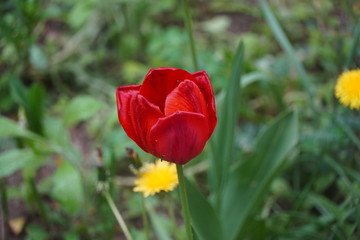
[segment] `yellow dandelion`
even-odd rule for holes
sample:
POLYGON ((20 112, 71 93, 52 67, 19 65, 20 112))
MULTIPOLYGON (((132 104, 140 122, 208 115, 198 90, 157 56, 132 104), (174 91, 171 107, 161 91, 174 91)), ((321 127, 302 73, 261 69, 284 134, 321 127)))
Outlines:
POLYGON ((161 192, 159 191, 164 191, 168 192, 173 190, 178 184, 178 180, 175 163, 173 164, 159 159, 154 163, 149 163, 144 165, 140 171, 139 176, 135 181, 135 185, 134 192, 142 192, 145 197, 161 192))
POLYGON ((335 88, 335 95, 344 106, 348 106, 352 109, 360 109, 360 69, 356 69, 358 70, 352 70, 342 73, 338 79, 335 88))

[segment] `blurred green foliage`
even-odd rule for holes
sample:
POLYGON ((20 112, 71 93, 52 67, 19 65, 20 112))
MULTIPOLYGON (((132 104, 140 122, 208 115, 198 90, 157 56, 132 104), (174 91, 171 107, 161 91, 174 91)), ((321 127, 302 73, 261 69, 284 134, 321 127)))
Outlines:
MULTIPOLYGON (((229 239, 360 239, 360 233, 360 165, 360 133, 359 114, 343 107, 334 98, 333 89, 337 76, 345 69, 359 67, 360 4, 356 1, 328 0, 293 1, 289 0, 245 1, 198 0, 191 2, 195 38, 200 69, 208 72, 216 94, 219 120, 219 128, 202 154, 185 168, 189 174, 189 198, 193 200, 194 229, 200 240, 210 236, 224 236, 229 239), (199 216, 214 216, 203 224, 199 216), (240 54, 235 52, 240 41, 244 44, 240 54), (211 229, 206 233, 206 227, 220 225, 211 229)), ((135 239, 145 239, 141 217, 141 196, 132 192, 133 175, 128 168, 130 163, 124 148, 131 147, 146 161, 154 160, 128 138, 118 123, 115 100, 115 87, 130 84, 140 84, 149 69, 159 67, 176 67, 193 71, 187 33, 184 26, 181 1, 119 0, 62 0, 3 0, 0 5, 0 175, 2 217, 6 239, 67 239, 123 239, 111 212, 102 196, 97 191, 97 165, 103 164, 109 175, 111 193, 125 217, 135 239), (8 223, 14 217, 23 217, 27 220, 19 237, 11 232, 8 223), (102 150, 102 164, 96 156, 97 148, 102 150), (14 201, 20 201, 22 208, 15 208, 14 201)), ((185 231, 169 219, 165 196, 146 198, 153 239, 183 239, 185 231)), ((178 207, 176 192, 168 195, 178 207)))

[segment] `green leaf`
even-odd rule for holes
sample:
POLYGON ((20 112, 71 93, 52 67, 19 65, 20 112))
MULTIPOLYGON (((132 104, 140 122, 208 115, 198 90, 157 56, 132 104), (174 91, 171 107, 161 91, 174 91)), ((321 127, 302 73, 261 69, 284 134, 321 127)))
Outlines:
POLYGON ((22 136, 27 137, 31 137, 32 133, 28 131, 20 126, 15 122, 5 117, 0 117, 0 138, 3 137, 3 138, 8 137, 18 137, 22 136))
POLYGON ((86 0, 85 1, 81 1, 76 3, 71 10, 68 15, 68 19, 67 19, 69 23, 72 27, 77 28, 81 27, 87 20, 90 16, 93 10, 94 5, 92 0, 86 0))
POLYGON ((54 146, 54 151, 63 156, 65 160, 72 164, 74 167, 78 168, 80 167, 81 155, 77 148, 76 148, 72 142, 68 131, 64 125, 63 120, 56 118, 47 117, 44 122, 46 138, 48 139, 48 143, 54 146))
POLYGON ((156 235, 158 237, 155 239, 164 240, 171 240, 171 238, 169 234, 164 226, 164 219, 162 218, 157 214, 155 212, 152 205, 146 202, 145 201, 145 205, 147 210, 153 227, 156 235))
POLYGON ((27 122, 29 129, 35 133, 42 135, 43 131, 43 125, 44 105, 45 91, 42 85, 38 84, 33 84, 29 90, 25 87, 17 76, 10 76, 10 91, 13 98, 16 102, 24 108, 27 122))
POLYGON ((9 81, 8 79, 9 83, 10 93, 13 99, 20 105, 24 108, 26 108, 27 104, 27 91, 26 87, 22 84, 21 80, 15 75, 11 74, 8 75, 9 81))
POLYGON ((240 236, 244 230, 244 225, 254 213, 258 209, 265 195, 269 190, 271 182, 279 173, 285 164, 286 156, 295 145, 298 140, 298 122, 297 115, 293 112, 287 112, 279 117, 265 129, 265 130, 259 137, 257 143, 251 156, 247 159, 232 172, 229 177, 229 181, 224 190, 223 199, 220 211, 221 215, 221 221, 223 224, 223 230, 225 235, 224 239, 233 240, 240 236))
POLYGON ((209 201, 205 198, 201 192, 199 192, 193 184, 186 179, 186 186, 187 194, 189 201, 190 214, 193 227, 196 232, 199 239, 202 240, 217 240, 222 239, 222 228, 221 223, 218 216, 209 201))
POLYGON ((10 76, 10 91, 12 96, 16 102, 24 108, 27 122, 29 129, 35 133, 42 135, 43 133, 43 127, 44 105, 45 91, 42 85, 38 84, 33 84, 29 90, 27 90, 18 77, 14 76, 10 76))
POLYGON ((30 61, 33 66, 38 69, 45 69, 48 65, 48 61, 47 57, 41 48, 37 45, 34 45, 30 47, 30 61))
POLYGON ((44 229, 37 225, 31 224, 26 227, 26 229, 27 235, 26 240, 44 240, 49 239, 49 234, 44 229))
POLYGON ((52 193, 53 196, 69 214, 76 215, 80 211, 83 201, 83 189, 80 174, 74 167, 67 162, 63 161, 57 170, 53 177, 53 181, 54 187, 52 193))
POLYGON ((24 150, 16 149, 14 150, 10 150, 0 155, 0 178, 3 177, 7 176, 15 172, 15 171, 23 168, 29 164, 36 160, 36 157, 31 150, 24 150))
POLYGON ((228 175, 229 167, 228 167, 231 162, 232 154, 234 143, 234 131, 236 124, 240 91, 239 83, 242 69, 244 52, 244 48, 242 43, 240 43, 234 58, 234 62, 232 72, 226 91, 225 99, 220 109, 220 115, 218 125, 214 134, 215 137, 212 149, 214 149, 210 173, 210 178, 214 191, 220 191, 220 186, 225 182, 228 175))
POLYGON ((46 137, 49 141, 54 143, 57 145, 68 148, 69 146, 73 146, 73 145, 70 138, 68 129, 65 127, 63 122, 61 119, 52 117, 46 117, 44 121, 44 126, 46 137))
POLYGON ((34 132, 41 135, 43 134, 43 125, 44 107, 44 103, 45 91, 42 85, 38 84, 33 84, 31 88, 30 88, 28 92, 27 105, 25 108, 25 112, 28 125, 29 129, 34 132))
POLYGON ((64 240, 79 240, 80 238, 76 232, 68 232, 64 234, 64 240))
POLYGON ((73 99, 65 110, 64 116, 64 120, 66 125, 72 125, 84 120, 85 120, 91 117, 96 113, 103 107, 104 107, 104 103, 96 99, 89 96, 80 96, 73 99))

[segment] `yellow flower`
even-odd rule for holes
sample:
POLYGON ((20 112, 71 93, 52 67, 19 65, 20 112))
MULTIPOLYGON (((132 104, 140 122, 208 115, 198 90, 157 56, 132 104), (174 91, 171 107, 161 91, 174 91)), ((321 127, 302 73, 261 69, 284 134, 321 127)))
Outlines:
POLYGON ((348 106, 352 109, 360 109, 360 69, 356 69, 358 70, 352 70, 342 73, 338 79, 335 88, 335 95, 343 105, 348 106))
POLYGON ((165 191, 168 192, 173 190, 178 184, 178 179, 176 171, 176 165, 159 159, 154 163, 150 163, 146 164, 140 171, 138 179, 135 180, 135 185, 134 192, 142 192, 145 197, 156 194, 161 191, 165 191))

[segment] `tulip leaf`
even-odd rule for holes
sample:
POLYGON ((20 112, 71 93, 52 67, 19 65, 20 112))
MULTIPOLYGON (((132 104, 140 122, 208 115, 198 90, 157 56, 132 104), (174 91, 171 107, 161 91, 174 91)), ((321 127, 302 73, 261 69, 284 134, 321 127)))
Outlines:
POLYGON ((59 166, 53 178, 54 187, 52 193, 53 196, 68 213, 75 215, 79 212, 82 205, 83 199, 83 192, 82 183, 79 171, 69 163, 63 160, 59 166))
POLYGON ((65 124, 68 126, 73 125, 79 122, 87 119, 91 117, 101 109, 104 105, 104 103, 92 97, 88 96, 80 96, 73 99, 65 110, 64 117, 65 124))
POLYGON ((3 177, 7 176, 13 173, 17 170, 19 170, 31 163, 33 163, 36 158, 32 151, 28 150, 13 149, 1 154, 0 159, 0 178, 3 177))
POLYGON ((212 206, 202 193, 197 190, 190 181, 186 180, 186 186, 187 194, 189 201, 190 214, 192 222, 194 229, 198 236, 199 240, 215 240, 222 239, 222 230, 220 221, 218 216, 212 206))
POLYGON ((218 192, 217 196, 220 196, 220 187, 225 182, 228 175, 229 165, 231 163, 232 153, 234 145, 234 131, 236 124, 240 91, 239 83, 243 64, 244 50, 243 44, 241 42, 234 57, 234 63, 232 69, 232 73, 225 93, 225 97, 221 106, 218 124, 215 134, 215 138, 213 148, 212 168, 210 170, 210 179, 214 190, 218 192))
POLYGON ((221 208, 221 220, 223 224, 225 238, 230 240, 237 239, 244 229, 245 224, 259 207, 264 196, 268 192, 271 182, 279 173, 286 163, 286 156, 295 145, 298 140, 298 123, 297 114, 293 112, 287 112, 278 118, 265 129, 259 137, 254 151, 251 156, 233 170, 230 174, 228 184, 225 186, 221 208))

